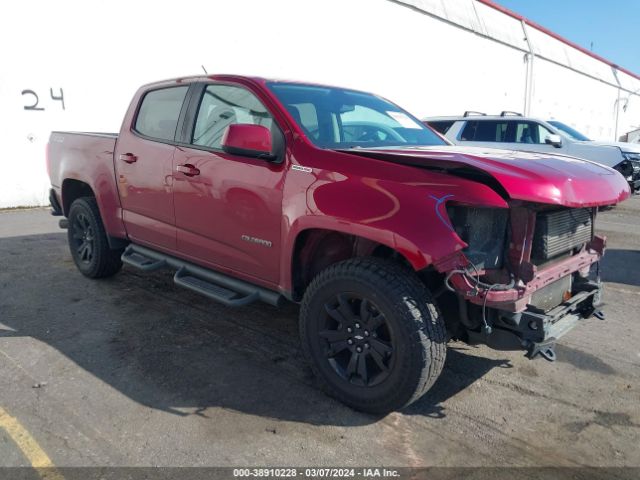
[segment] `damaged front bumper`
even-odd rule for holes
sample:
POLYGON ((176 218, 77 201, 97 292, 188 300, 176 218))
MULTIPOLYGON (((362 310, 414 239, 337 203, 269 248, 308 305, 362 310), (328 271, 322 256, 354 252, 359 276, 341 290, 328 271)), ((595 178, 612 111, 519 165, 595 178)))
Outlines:
POLYGON ((580 252, 540 269, 528 262, 522 263, 517 280, 510 285, 495 285, 506 288, 478 288, 470 274, 452 274, 450 281, 461 302, 462 323, 467 326, 468 342, 474 344, 481 343, 500 350, 525 349, 529 358, 534 358, 539 354, 549 360, 555 360, 554 345, 557 340, 571 330, 579 321, 594 316, 604 320, 604 315, 597 309, 601 302, 602 287, 598 277, 596 281, 588 279, 591 267, 601 259, 605 249, 606 239, 597 236, 580 252))
POLYGON ((559 261, 548 267, 540 269, 529 263, 523 264, 518 275, 520 280, 518 285, 508 289, 486 291, 480 294, 474 284, 470 282, 469 277, 461 274, 452 275, 449 283, 454 287, 455 291, 463 296, 467 300, 478 305, 516 312, 524 310, 531 302, 533 294, 553 283, 577 272, 587 273, 591 266, 600 260, 603 254, 605 246, 605 240, 596 236, 589 247, 583 251, 566 259, 559 261))
POLYGON ((557 340, 575 327, 579 322, 592 316, 604 320, 604 315, 598 309, 601 297, 602 287, 599 282, 585 280, 578 286, 577 290, 571 298, 552 309, 546 312, 530 305, 522 312, 513 312, 495 309, 491 310, 491 329, 479 332, 469 331, 469 343, 482 343, 496 349, 503 350, 523 349, 527 351, 527 356, 534 359, 538 354, 551 361, 555 360, 554 345, 557 340))

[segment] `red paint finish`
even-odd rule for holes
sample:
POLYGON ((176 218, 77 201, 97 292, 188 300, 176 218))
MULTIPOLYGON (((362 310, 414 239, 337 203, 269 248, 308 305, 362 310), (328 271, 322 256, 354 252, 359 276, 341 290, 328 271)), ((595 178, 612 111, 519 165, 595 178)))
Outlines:
POLYGON ((281 252, 282 189, 286 172, 284 165, 220 152, 205 151, 181 146, 177 148, 173 165, 190 164, 201 172, 195 176, 189 176, 177 171, 173 172, 175 213, 177 236, 177 251, 193 260, 219 270, 230 272, 241 272, 253 281, 262 280, 273 286, 279 282, 279 259, 281 252), (271 244, 260 243, 261 239, 271 244))
MULTIPOLYGON (((144 138, 133 129, 137 107, 148 89, 140 89, 136 94, 124 119, 116 145, 113 162, 123 213, 122 218, 128 232, 128 236, 132 241, 154 247, 175 250, 176 246, 176 235, 173 192, 173 157, 176 146, 144 138)), ((166 82, 153 86, 157 88, 173 86, 175 82, 166 82)))
POLYGON ((122 210, 114 173, 113 160, 113 155, 117 136, 99 135, 71 134, 60 132, 52 132, 48 149, 49 177, 53 188, 61 204, 65 209, 64 214, 68 213, 68 198, 73 191, 74 182, 85 184, 95 196, 100 210, 107 233, 115 237, 126 238, 127 234, 122 221, 122 210))
POLYGON ((175 250, 176 242, 172 172, 174 146, 147 140, 134 136, 128 132, 121 132, 116 149, 115 169, 123 212, 123 220, 129 236, 133 241, 175 250), (138 160, 132 163, 118 158, 124 152, 136 155, 138 160))
MULTIPOLYGON (((64 133, 52 133, 50 150, 51 180, 58 193, 64 180, 73 179, 86 183, 96 194, 108 234, 140 243, 285 293, 293 292, 293 267, 297 241, 309 229, 343 233, 363 239, 357 252, 371 252, 374 246, 383 245, 402 255, 417 271, 432 265, 442 273, 469 265, 462 250, 467 246, 455 233, 446 213, 447 203, 479 207, 510 208, 513 221, 509 261, 521 267, 519 275, 527 270, 532 217, 527 214, 530 204, 572 207, 592 207, 617 203, 629 197, 629 186, 617 172, 602 166, 567 157, 443 146, 406 149, 333 151, 314 146, 266 86, 265 79, 226 75, 180 79, 142 87, 134 97, 118 138, 64 133), (225 83, 248 89, 263 103, 284 135, 284 153, 280 163, 179 142, 157 142, 138 135, 130 129, 140 100, 149 89, 195 83, 225 83)), ((226 132, 225 143, 248 150, 264 151, 272 142, 259 127, 236 124, 226 132)), ((559 273, 543 269, 530 273, 530 284, 519 290, 499 292, 490 301, 507 302, 519 309, 529 294, 559 273)), ((562 271, 575 271, 600 258, 601 250, 570 258, 562 271)), ((451 279, 463 294, 467 288, 461 277, 451 279)))
MULTIPOLYGON (((583 207, 603 205, 608 202, 617 203, 626 199, 630 195, 628 186, 623 177, 614 170, 602 165, 572 157, 528 152, 498 150, 469 147, 445 146, 447 147, 425 147, 392 151, 386 149, 383 154, 378 150, 369 151, 369 153, 383 159, 409 162, 417 166, 450 168, 471 167, 477 171, 487 173, 501 184, 511 199, 539 203, 553 204, 568 207, 583 207)), ((360 155, 366 154, 368 150, 358 149, 360 155)))
POLYGON ((271 134, 270 130, 265 127, 260 125, 240 124, 229 125, 223 136, 221 143, 223 147, 230 147, 236 149, 258 152, 263 152, 270 153, 272 149, 271 134))

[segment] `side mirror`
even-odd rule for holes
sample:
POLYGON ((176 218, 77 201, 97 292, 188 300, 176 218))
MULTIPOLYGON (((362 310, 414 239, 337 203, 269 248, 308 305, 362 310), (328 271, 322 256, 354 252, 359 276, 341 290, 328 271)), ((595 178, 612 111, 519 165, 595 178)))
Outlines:
POLYGON ((562 138, 560 135, 556 134, 550 134, 545 137, 545 143, 553 146, 559 149, 562 145, 562 138))
POLYGON ((275 154, 274 156, 271 132, 267 127, 261 125, 245 124, 232 124, 227 127, 221 142, 222 150, 230 154, 264 159, 269 161, 277 159, 275 154))

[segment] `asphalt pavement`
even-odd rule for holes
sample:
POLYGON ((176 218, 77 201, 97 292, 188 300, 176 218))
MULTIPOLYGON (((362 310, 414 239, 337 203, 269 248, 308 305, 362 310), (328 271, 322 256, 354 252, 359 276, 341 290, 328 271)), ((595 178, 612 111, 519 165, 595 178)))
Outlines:
POLYGON ((640 466, 640 196, 599 215, 596 227, 610 239, 603 267, 607 320, 587 319, 558 343, 556 363, 526 359, 521 352, 503 352, 451 342, 443 375, 427 395, 406 410, 379 417, 358 413, 323 395, 302 358, 297 337, 297 307, 291 304, 280 310, 262 304, 233 310, 174 286, 170 272, 144 274, 127 267, 113 278, 96 281, 85 279, 74 267, 66 243, 66 234, 46 209, 0 212, 0 466, 81 466, 525 466, 640 466))

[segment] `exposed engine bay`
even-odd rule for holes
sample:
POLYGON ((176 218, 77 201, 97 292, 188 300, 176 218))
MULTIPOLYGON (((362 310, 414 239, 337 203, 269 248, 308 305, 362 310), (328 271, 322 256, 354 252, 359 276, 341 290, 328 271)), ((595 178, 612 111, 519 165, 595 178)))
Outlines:
POLYGON ((498 349, 526 349, 530 358, 540 354, 550 360, 556 359, 552 346, 558 338, 569 330, 580 320, 595 315, 602 316, 597 309, 600 302, 600 284, 598 272, 592 279, 592 265, 596 265, 604 250, 605 240, 593 234, 597 208, 571 208, 521 203, 509 209, 480 208, 451 205, 446 208, 454 230, 468 246, 462 251, 469 265, 448 272, 445 278, 445 286, 458 297, 456 316, 464 330, 463 336, 469 343, 483 343, 498 349))

